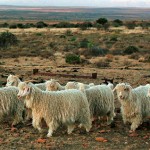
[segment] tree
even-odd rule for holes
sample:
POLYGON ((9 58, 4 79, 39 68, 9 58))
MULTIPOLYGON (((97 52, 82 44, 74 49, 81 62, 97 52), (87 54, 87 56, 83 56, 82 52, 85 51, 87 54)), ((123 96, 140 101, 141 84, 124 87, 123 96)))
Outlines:
POLYGON ((96 22, 103 25, 109 22, 108 21, 106 18, 98 18, 100 19, 96 20, 96 22))

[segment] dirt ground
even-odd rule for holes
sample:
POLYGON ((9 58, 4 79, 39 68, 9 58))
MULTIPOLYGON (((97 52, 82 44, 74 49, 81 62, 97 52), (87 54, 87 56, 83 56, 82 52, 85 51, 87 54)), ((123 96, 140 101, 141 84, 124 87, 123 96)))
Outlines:
MULTIPOLYGON (((93 126, 91 130, 87 135, 83 129, 75 128, 75 131, 71 135, 67 135, 66 128, 61 126, 53 135, 53 137, 49 138, 46 137, 47 132, 47 128, 43 123, 43 128, 45 129, 44 133, 38 133, 38 131, 33 128, 30 121, 23 124, 20 124, 13 128, 11 128, 11 121, 8 121, 8 119, 1 123, 0 128, 0 149, 3 150, 16 149, 14 150, 31 149, 41 149, 72 150, 92 149, 97 150, 123 149, 128 150, 139 149, 146 150, 150 149, 150 120, 144 123, 137 129, 136 133, 129 133, 130 125, 124 125, 121 116, 120 110, 120 106, 119 102, 115 99, 116 115, 113 125, 107 126, 104 120, 100 121, 98 120, 93 122, 93 126)), ((60 83, 64 84, 68 81, 72 80, 79 81, 86 83, 92 83, 99 84, 104 82, 104 78, 110 79, 114 79, 114 84, 121 82, 126 82, 130 83, 134 87, 144 84, 150 83, 150 68, 149 64, 144 64, 137 68, 136 67, 130 68, 121 67, 119 68, 110 68, 100 69, 93 66, 77 65, 67 65, 63 64, 63 60, 61 60, 56 64, 55 62, 44 59, 37 58, 27 58, 23 57, 16 60, 16 58, 8 59, 1 59, 1 62, 5 62, 0 67, 0 81, 5 84, 7 76, 9 73, 20 75, 20 77, 23 77, 23 80, 34 79, 38 82, 52 78, 59 79, 60 83), (31 70, 35 68, 40 69, 40 72, 46 72, 66 74, 87 75, 91 76, 92 73, 97 73, 98 76, 97 79, 87 78, 65 78, 58 76, 51 77, 47 76, 33 75, 31 70)))

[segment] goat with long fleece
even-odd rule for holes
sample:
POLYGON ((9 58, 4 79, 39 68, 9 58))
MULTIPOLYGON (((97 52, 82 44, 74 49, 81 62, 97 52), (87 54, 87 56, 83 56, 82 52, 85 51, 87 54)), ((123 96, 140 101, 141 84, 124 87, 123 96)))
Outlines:
MULTIPOLYGON (((17 75, 12 75, 10 74, 7 79, 6 87, 13 86, 17 87, 18 85, 21 81, 17 75)), ((42 90, 46 90, 45 83, 38 83, 34 85, 36 86, 42 90)))
POLYGON ((80 84, 80 85, 79 89, 86 94, 88 102, 89 102, 90 111, 91 115, 91 118, 96 117, 107 116, 108 118, 107 124, 110 124, 112 122, 115 115, 114 110, 115 109, 114 104, 114 99, 113 90, 112 92, 111 88, 104 84, 105 85, 100 85, 89 87, 91 88, 85 89, 85 88, 84 84, 80 84))
POLYGON ((65 90, 65 86, 60 85, 57 80, 53 79, 46 81, 46 90, 49 91, 56 91, 65 90))
POLYGON ((74 126, 75 122, 79 122, 80 123, 85 127, 88 133, 91 127, 91 123, 89 105, 86 97, 85 94, 78 90, 73 90, 53 91, 43 91, 38 88, 33 84, 32 83, 20 82, 18 86, 19 90, 18 96, 19 98, 23 97, 25 101, 26 107, 32 109, 33 121, 32 123, 34 128, 36 128, 40 131, 41 131, 41 127, 40 125, 42 117, 46 122, 49 128, 47 136, 48 137, 52 136, 54 130, 56 130, 59 125, 63 124, 67 125, 68 129, 68 134, 72 133, 73 129, 74 131, 74 126))
POLYGON ((80 82, 75 82, 71 81, 67 83, 65 87, 65 89, 79 89, 81 87, 79 86, 83 86, 81 85, 84 84, 84 88, 87 89, 95 85, 93 84, 95 83, 85 84, 80 82))
POLYGON ((131 123, 131 130, 134 131, 138 128, 138 127, 143 121, 145 119, 150 116, 150 97, 147 96, 148 91, 149 87, 150 86, 140 86, 136 88, 133 89, 128 83, 118 83, 114 89, 117 93, 118 98, 121 104, 121 109, 123 120, 124 123, 128 122, 131 123))
POLYGON ((18 101, 17 95, 18 91, 18 88, 11 86, 13 87, 8 87, 0 88, 0 120, 1 120, 5 117, 6 117, 10 116, 9 117, 13 118, 13 122, 12 125, 15 125, 23 121, 24 104, 22 101, 18 101))

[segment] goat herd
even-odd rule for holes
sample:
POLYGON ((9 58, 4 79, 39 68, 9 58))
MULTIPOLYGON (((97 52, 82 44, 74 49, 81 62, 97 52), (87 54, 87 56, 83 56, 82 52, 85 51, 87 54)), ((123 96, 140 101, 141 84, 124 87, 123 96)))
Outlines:
POLYGON ((135 131, 138 126, 146 119, 150 116, 150 84, 139 86, 137 88, 133 88, 127 83, 121 83, 117 84, 115 88, 112 83, 108 83, 108 85, 102 84, 103 85, 86 84, 78 82, 69 82, 64 86, 60 85, 56 80, 52 79, 43 83, 38 84, 34 84, 29 81, 22 82, 17 76, 13 75, 8 75, 6 87, 0 88, 0 119, 2 120, 6 115, 11 116, 13 120, 12 125, 15 125, 25 120, 32 118, 32 126, 42 132, 41 120, 44 119, 48 127, 48 132, 47 137, 52 136, 53 132, 58 128, 60 124, 66 125, 68 134, 71 134, 75 127, 75 123, 79 125, 79 127, 84 127, 88 133, 92 125, 92 121, 95 117, 99 118, 103 117, 107 117, 107 125, 111 124, 115 116, 114 98, 118 99, 121 105, 121 111, 124 124, 128 122, 131 123, 131 130, 135 131), (25 116, 22 115, 25 113, 25 116))

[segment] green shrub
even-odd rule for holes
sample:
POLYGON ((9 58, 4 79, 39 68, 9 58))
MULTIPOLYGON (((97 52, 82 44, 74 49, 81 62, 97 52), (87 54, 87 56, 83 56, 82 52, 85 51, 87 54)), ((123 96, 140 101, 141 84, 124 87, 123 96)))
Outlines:
POLYGON ((90 47, 89 51, 92 56, 96 56, 103 55, 107 54, 109 50, 98 47, 95 46, 91 48, 90 47))
POLYGON ((73 54, 67 54, 65 58, 66 63, 73 64, 79 64, 81 62, 80 57, 79 55, 73 54))
POLYGON ((18 41, 16 36, 10 32, 2 32, 0 35, 0 47, 6 47, 17 44, 18 41))
POLYGON ((99 30, 103 28, 103 25, 99 24, 100 23, 95 23, 94 26, 97 30, 99 30))
POLYGON ((73 41, 72 42, 76 41, 76 37, 72 37, 69 41, 73 41))
POLYGON ((82 54, 87 57, 90 56, 102 56, 106 55, 109 51, 108 49, 104 49, 97 46, 92 46, 92 47, 85 50, 82 54))
POLYGON ((60 28, 70 28, 75 27, 75 24, 67 22, 59 22, 58 24, 54 24, 53 27, 60 28))
POLYGON ((90 28, 94 26, 93 25, 91 22, 84 22, 79 25, 79 26, 81 30, 85 30, 90 28))
POLYGON ((134 53, 139 52, 139 49, 137 47, 133 46, 128 46, 124 51, 123 53, 126 54, 130 54, 134 53))
POLYGON ((7 23, 2 23, 4 24, 0 24, 0 27, 4 28, 8 28, 9 26, 9 24, 7 23))
POLYGON ((109 23, 105 23, 103 26, 103 29, 106 31, 109 29, 110 25, 109 23))
POLYGON ((88 46, 90 42, 89 43, 88 39, 84 38, 80 43, 80 48, 88 48, 88 46))
POLYGON ((36 23, 36 27, 39 28, 43 28, 49 26, 47 24, 42 21, 40 21, 36 23))
POLYGON ((135 22, 128 22, 125 24, 128 29, 134 29, 136 26, 135 22))
POLYGON ((116 18, 113 22, 113 26, 118 27, 123 25, 123 22, 121 20, 117 19, 116 18))
POLYGON ((9 28, 12 29, 16 29, 17 27, 17 25, 16 24, 13 24, 9 25, 9 28))
POLYGON ((24 28, 24 25, 22 23, 18 23, 17 26, 19 28, 24 28))

